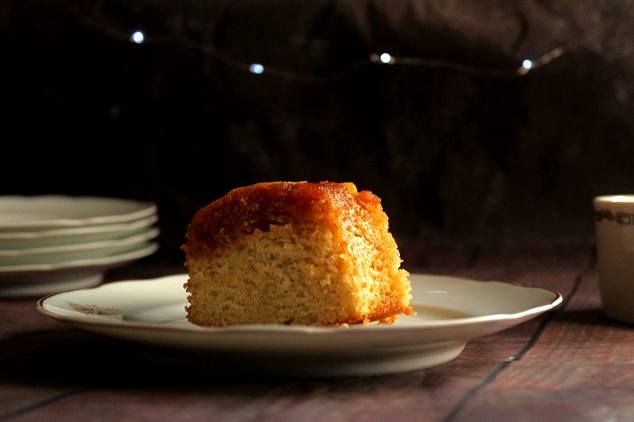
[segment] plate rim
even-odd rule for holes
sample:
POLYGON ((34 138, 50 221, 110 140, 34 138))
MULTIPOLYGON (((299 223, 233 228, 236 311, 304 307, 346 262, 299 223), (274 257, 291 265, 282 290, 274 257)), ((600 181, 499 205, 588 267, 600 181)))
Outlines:
MULTIPOLYGON (((60 263, 50 264, 28 264, 12 266, 0 266, 0 281, 4 277, 32 273, 38 273, 60 271, 76 271, 85 268, 106 267, 142 258, 151 255, 159 249, 159 242, 149 242, 149 244, 137 249, 123 253, 101 258, 93 258, 78 260, 65 261, 60 263)), ((58 294, 72 291, 68 291, 53 293, 58 294)))
POLYGON ((78 237, 99 234, 105 234, 113 232, 118 233, 124 233, 135 230, 151 227, 154 223, 158 222, 158 215, 154 213, 146 217, 128 222, 115 223, 111 224, 82 226, 78 227, 71 227, 53 228, 49 230, 27 231, 16 231, 0 232, 0 244, 4 241, 31 240, 35 241, 45 239, 67 237, 78 237))
MULTIPOLYGON (((76 316, 61 315, 46 308, 45 302, 52 297, 71 292, 82 290, 96 290, 123 283, 134 283, 163 280, 171 278, 186 278, 188 274, 175 274, 149 279, 122 280, 89 288, 71 290, 49 294, 36 302, 36 309, 41 313, 59 321, 75 325, 109 327, 119 329, 145 330, 169 332, 190 333, 198 333, 197 335, 260 334, 283 334, 311 335, 315 334, 330 335, 337 333, 365 333, 366 326, 358 325, 352 325, 344 329, 330 327, 302 326, 292 326, 273 324, 249 324, 218 327, 202 327, 194 325, 176 326, 158 322, 120 321, 108 319, 86 317, 80 314, 76 316)), ((505 321, 510 321, 505 329, 555 308, 563 302, 562 294, 554 290, 542 287, 524 286, 511 282, 492 280, 481 281, 459 276, 414 273, 410 275, 447 277, 467 282, 490 283, 501 283, 524 289, 537 289, 553 294, 552 300, 548 303, 511 314, 502 313, 480 316, 435 320, 425 320, 423 324, 404 325, 378 324, 372 326, 373 331, 380 330, 416 331, 427 328, 431 329, 450 328, 461 326, 468 326, 505 321)), ((470 338, 480 337, 477 335, 470 338)))
POLYGON ((79 203, 82 201, 109 201, 133 204, 137 204, 140 208, 133 211, 129 211, 117 214, 101 215, 91 217, 73 218, 55 218, 36 220, 12 221, 0 222, 0 231, 15 231, 23 229, 62 228, 81 227, 108 224, 130 222, 146 217, 148 217, 158 212, 158 207, 156 203, 152 201, 139 200, 131 198, 125 198, 89 195, 83 196, 61 195, 35 195, 31 196, 17 195, 7 195, 5 196, 0 196, 0 203, 12 200, 26 202, 30 202, 52 200, 63 201, 67 203, 79 203))
POLYGON ((88 250, 95 250, 113 248, 140 243, 156 238, 160 235, 160 228, 155 226, 149 226, 145 232, 135 234, 114 239, 101 240, 92 242, 77 243, 73 243, 61 245, 41 246, 31 248, 15 249, 0 249, 0 257, 19 257, 43 255, 81 251, 88 250))

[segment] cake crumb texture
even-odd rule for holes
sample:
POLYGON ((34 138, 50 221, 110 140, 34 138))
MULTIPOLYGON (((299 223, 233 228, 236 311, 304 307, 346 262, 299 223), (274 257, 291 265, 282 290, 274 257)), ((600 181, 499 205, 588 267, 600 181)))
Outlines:
POLYGON ((409 274, 401 268, 401 258, 395 241, 388 228, 388 218, 382 208, 380 198, 368 191, 359 192, 353 183, 268 182, 235 189, 197 212, 188 227, 185 251, 189 278, 185 286, 188 295, 187 317, 190 322, 203 326, 220 326, 238 324, 287 324, 333 326, 374 321, 393 322, 398 314, 411 314, 409 274))

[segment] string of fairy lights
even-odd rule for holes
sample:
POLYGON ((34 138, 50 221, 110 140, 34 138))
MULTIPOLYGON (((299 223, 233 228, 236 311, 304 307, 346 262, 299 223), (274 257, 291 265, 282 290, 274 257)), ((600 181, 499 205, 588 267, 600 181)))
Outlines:
POLYGON ((315 83, 324 83, 343 78, 353 73, 361 67, 371 65, 407 66, 450 70, 476 76, 485 76, 499 78, 513 78, 523 76, 536 69, 546 65, 577 48, 584 43, 595 30, 585 33, 570 41, 558 46, 535 58, 525 58, 516 68, 504 69, 484 68, 446 60, 420 58, 414 57, 395 57, 388 52, 376 53, 358 60, 344 70, 325 76, 299 73, 286 70, 282 68, 261 63, 249 63, 236 59, 225 52, 211 45, 182 35, 162 36, 152 36, 141 30, 136 30, 131 33, 127 33, 102 25, 90 17, 67 5, 68 10, 75 15, 86 26, 124 42, 140 44, 175 42, 200 51, 207 55, 220 61, 233 68, 258 75, 267 75, 280 77, 288 80, 315 83))

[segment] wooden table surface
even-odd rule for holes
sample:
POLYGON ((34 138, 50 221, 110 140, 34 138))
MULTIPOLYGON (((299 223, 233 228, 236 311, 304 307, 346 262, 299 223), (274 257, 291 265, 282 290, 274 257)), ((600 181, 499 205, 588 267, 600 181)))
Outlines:
MULTIPOLYGON (((36 312, 34 299, 0 300, 0 421, 355 421, 441 421, 445 422, 478 421, 634 421, 634 327, 609 320, 601 314, 593 249, 591 245, 547 244, 535 246, 503 245, 484 247, 401 247, 406 268, 412 272, 465 276, 479 280, 500 280, 553 289, 563 294, 565 302, 554 310, 515 327, 471 341, 457 359, 439 366, 405 374, 337 379, 298 379, 239 377, 160 366, 138 356, 131 345, 69 327, 36 312)), ((183 272, 181 254, 162 251, 137 263, 108 273, 106 282, 132 278, 147 278, 183 272)))

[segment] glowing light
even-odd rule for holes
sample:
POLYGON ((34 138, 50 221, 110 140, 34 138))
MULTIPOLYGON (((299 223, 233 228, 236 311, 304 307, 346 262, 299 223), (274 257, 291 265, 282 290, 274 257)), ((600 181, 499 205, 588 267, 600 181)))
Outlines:
POLYGON ((144 35, 141 31, 137 31, 132 34, 131 39, 134 42, 138 44, 142 43, 144 40, 144 35))
POLYGON ((383 53, 382 55, 381 53, 380 60, 384 63, 389 63, 392 61, 392 57, 387 53, 383 53))
POLYGON ((532 68, 533 66, 533 64, 531 60, 524 60, 522 64, 522 67, 527 70, 532 68))
POLYGON ((258 74, 262 74, 264 70, 264 67, 260 64, 253 64, 249 66, 249 70, 253 73, 258 74))
POLYGON ((609 199, 612 202, 631 202, 634 200, 634 196, 630 195, 616 195, 618 196, 614 196, 609 199))

